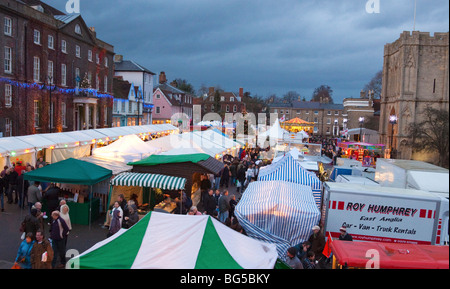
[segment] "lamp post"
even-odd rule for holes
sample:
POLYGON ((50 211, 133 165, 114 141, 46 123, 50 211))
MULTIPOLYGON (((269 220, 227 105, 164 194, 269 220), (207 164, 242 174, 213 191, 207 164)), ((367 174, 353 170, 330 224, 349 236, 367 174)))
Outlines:
POLYGON ((398 118, 396 115, 391 115, 389 118, 389 122, 391 125, 391 131, 390 148, 390 157, 392 160, 393 156, 393 143, 394 125, 396 125, 397 124, 398 118))
POLYGON ((141 93, 139 91, 138 94, 136 98, 137 100, 138 117, 137 125, 140 126, 140 101, 143 100, 143 97, 141 93))
POLYGON ((359 140, 361 143, 362 139, 362 130, 365 119, 364 117, 360 117, 359 119, 360 129, 360 135, 359 139, 360 138, 359 140))
POLYGON ((334 136, 339 136, 339 126, 338 121, 336 118, 334 122, 334 127, 333 132, 334 136))

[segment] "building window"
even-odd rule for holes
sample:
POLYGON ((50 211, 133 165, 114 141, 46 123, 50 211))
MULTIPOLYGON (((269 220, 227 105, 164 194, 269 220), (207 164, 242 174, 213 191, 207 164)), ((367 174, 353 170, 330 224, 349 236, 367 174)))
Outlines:
POLYGON ((220 101, 225 101, 225 97, 223 96, 221 96, 220 99, 220 101))
POLYGON ((230 97, 230 102, 234 102, 234 97, 230 97))
POLYGON ((327 124, 331 124, 331 118, 327 118, 327 124))
POLYGON ((81 30, 81 26, 78 24, 76 24, 75 29, 75 33, 76 33, 80 35, 82 34, 81 30))
POLYGON ((98 75, 96 77, 96 90, 98 91, 100 87, 100 79, 98 75))
POLYGON ((41 35, 40 31, 35 29, 34 32, 34 43, 40 45, 41 43, 41 35))
POLYGON ((66 64, 62 64, 61 67, 61 84, 62 86, 66 86, 67 82, 67 68, 66 64))
POLYGON ((80 46, 76 45, 76 57, 81 58, 81 50, 80 46))
POLYGON ((54 49, 54 39, 52 35, 49 35, 48 38, 48 48, 53 49, 54 49))
POLYGON ((5 137, 9 137, 13 134, 11 134, 12 127, 12 123, 10 118, 5 118, 5 137))
POLYGON ((61 119, 62 125, 63 127, 67 127, 66 118, 66 108, 67 110, 66 104, 67 103, 63 102, 61 104, 61 119))
POLYGON ((160 94, 156 94, 156 99, 160 99, 161 95, 160 97, 160 94))
POLYGON ((132 111, 133 103, 130 101, 128 101, 128 111, 131 115, 132 111))
POLYGON ((125 111, 125 101, 120 102, 122 103, 121 108, 121 112, 124 113, 125 111))
POLYGON ((108 114, 108 108, 106 105, 104 108, 104 126, 107 126, 108 114))
POLYGON ((10 84, 6 84, 5 87, 5 107, 9 108, 12 107, 12 86, 10 84))
POLYGON ((234 105, 233 110, 233 112, 237 112, 237 107, 238 106, 234 105))
POLYGON ((76 87, 79 88, 80 88, 81 79, 80 76, 80 68, 75 68, 75 77, 76 87))
POLYGON ((8 17, 5 17, 4 20, 4 34, 8 36, 12 36, 12 19, 8 17))
POLYGON ((99 64, 100 64, 100 58, 98 52, 96 55, 96 63, 99 64))
POLYGON ((33 75, 33 79, 35 82, 39 82, 40 80, 40 58, 38 57, 34 57, 33 75))
POLYGON ((118 108, 118 101, 116 100, 114 100, 113 105, 113 110, 114 112, 118 111, 117 106, 118 108))
POLYGON ((5 73, 12 73, 12 49, 9 47, 5 47, 4 54, 4 69, 5 73))
POLYGON ((314 111, 314 114, 317 115, 320 113, 318 111, 314 111))
POLYGON ((40 117, 39 110, 40 104, 39 100, 35 100, 34 103, 34 125, 35 127, 39 127, 40 123, 40 117))
POLYGON ((54 80, 53 78, 54 74, 53 61, 48 61, 48 76, 50 84, 53 84, 54 80))
POLYGON ((67 42, 64 40, 62 40, 61 45, 61 50, 63 53, 67 53, 67 42))
POLYGON ((331 111, 329 111, 328 110, 327 115, 331 115, 331 111))
POLYGON ((92 62, 92 50, 88 50, 88 61, 92 62))
POLYGON ((108 67, 108 58, 106 57, 104 58, 105 66, 106 67, 108 67))
POLYGON ((301 110, 297 110, 297 114, 301 114, 301 110))
POLYGON ((229 105, 226 105, 226 112, 230 112, 230 110, 229 105))
POLYGON ((160 107, 156 107, 156 114, 160 114, 160 107))
POLYGON ((335 116, 339 116, 339 111, 335 111, 335 116))
POLYGON ((106 75, 104 78, 104 92, 108 92, 108 78, 106 75))
POLYGON ((318 118, 316 116, 314 119, 314 123, 318 123, 318 118))

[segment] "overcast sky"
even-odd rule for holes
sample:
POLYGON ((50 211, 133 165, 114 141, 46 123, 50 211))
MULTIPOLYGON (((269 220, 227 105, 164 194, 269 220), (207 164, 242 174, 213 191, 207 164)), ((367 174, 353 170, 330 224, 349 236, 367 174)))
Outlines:
MULTIPOLYGON (((412 31, 414 23, 414 0, 379 0, 379 13, 367 13, 366 0, 126 0, 81 0, 81 13, 88 26, 95 26, 99 38, 113 45, 117 54, 123 54, 125 59, 133 60, 157 74, 164 70, 170 81, 176 78, 187 79, 197 90, 203 84, 207 86, 220 85, 224 90, 236 92, 242 87, 253 95, 266 96, 273 94, 281 96, 290 91, 297 91, 309 101, 315 88, 323 84, 328 85, 334 90, 333 98, 337 104, 347 97, 359 97, 359 93, 366 83, 382 68, 384 45, 398 39, 402 31, 412 31)), ((449 4, 447 0, 417 0, 416 30, 428 32, 449 32, 449 4)), ((66 0, 44 0, 49 4, 65 12, 66 0)))

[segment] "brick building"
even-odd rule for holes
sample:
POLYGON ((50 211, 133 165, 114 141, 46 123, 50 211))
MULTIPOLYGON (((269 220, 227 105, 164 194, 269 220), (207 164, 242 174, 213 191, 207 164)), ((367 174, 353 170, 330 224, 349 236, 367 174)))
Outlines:
POLYGON ((208 93, 200 98, 196 98, 194 104, 201 105, 203 114, 213 112, 225 114, 226 113, 246 113, 246 105, 243 101, 244 93, 244 89, 242 88, 239 89, 239 94, 237 95, 232 92, 219 91, 220 98, 218 103, 220 104, 220 108, 218 111, 215 106, 216 102, 215 97, 216 91, 214 87, 210 87, 208 93))
POLYGON ((113 46, 98 39, 94 28, 87 26, 80 14, 67 15, 40 1, 32 0, 15 1, 11 0, 0 0, 0 87, 0 131, 3 136, 13 136, 98 128, 111 126, 113 100, 111 96, 114 71, 114 50, 113 46))
POLYGON ((344 120, 346 120, 346 116, 344 114, 344 108, 342 104, 336 104, 316 102, 294 101, 291 103, 274 103, 270 104, 270 113, 278 113, 278 117, 280 118, 284 117, 286 121, 296 118, 299 118, 305 121, 314 123, 313 134, 328 137, 337 137, 340 135, 340 131, 344 129, 344 120))

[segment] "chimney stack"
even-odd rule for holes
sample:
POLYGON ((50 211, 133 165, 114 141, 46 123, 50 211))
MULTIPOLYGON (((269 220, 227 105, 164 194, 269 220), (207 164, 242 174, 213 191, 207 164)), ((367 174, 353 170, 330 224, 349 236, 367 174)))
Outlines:
POLYGON ((114 56, 114 62, 119 63, 123 62, 123 55, 117 54, 115 55, 114 56))
POLYGON ((214 95, 215 91, 215 88, 213 87, 209 87, 209 95, 214 95))
POLYGON ((239 91, 239 97, 243 98, 244 94, 244 88, 240 88, 239 91))
POLYGON ((162 84, 166 83, 167 81, 167 79, 164 71, 162 71, 159 76, 159 83, 162 84))

